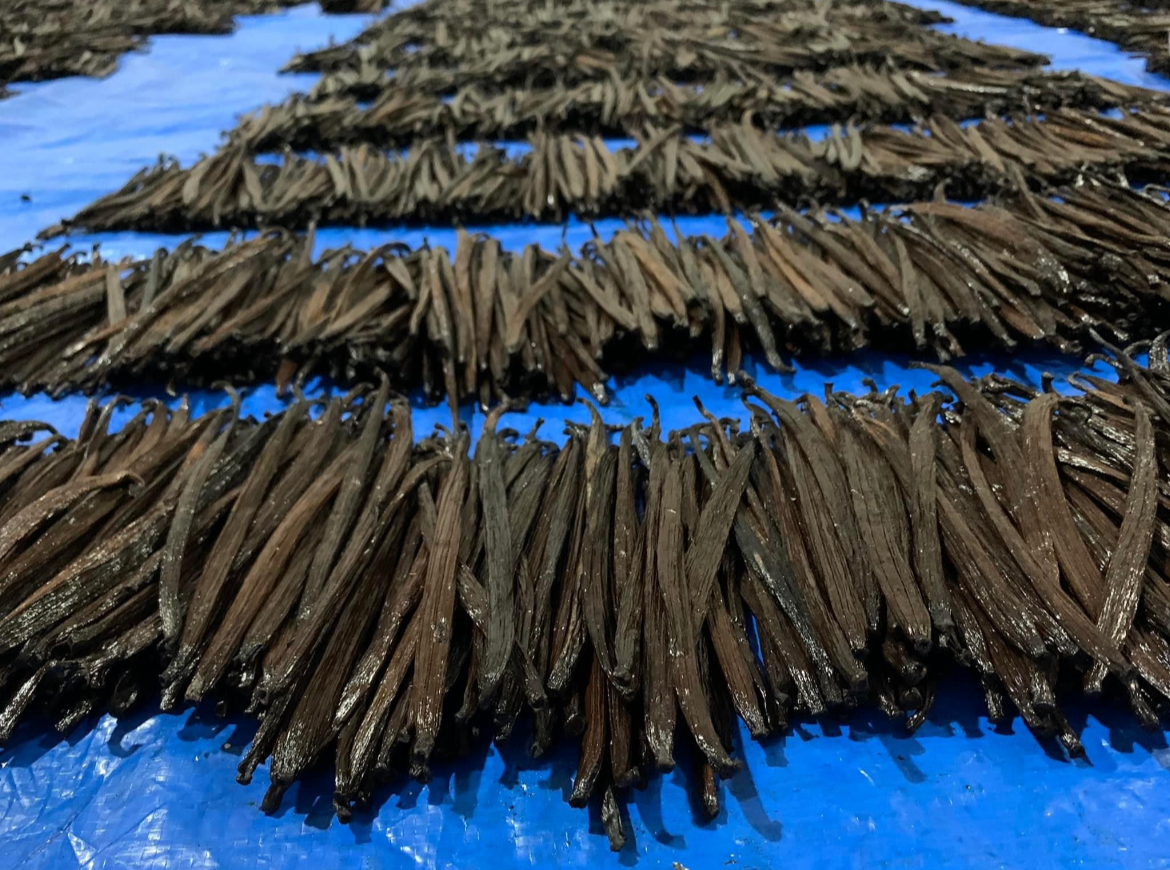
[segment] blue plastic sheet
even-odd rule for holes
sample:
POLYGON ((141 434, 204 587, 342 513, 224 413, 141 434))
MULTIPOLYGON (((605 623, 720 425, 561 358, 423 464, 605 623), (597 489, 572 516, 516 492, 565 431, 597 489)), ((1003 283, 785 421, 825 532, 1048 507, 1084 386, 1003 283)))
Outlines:
MULTIPOLYGON (((268 778, 263 766, 249 787, 234 782, 235 765, 255 726, 241 720, 216 720, 207 709, 158 716, 148 707, 128 720, 91 719, 63 741, 42 722, 23 725, 0 758, 0 868, 315 868, 584 866, 666 868, 851 866, 860 867, 1170 867, 1170 753, 1164 733, 1141 733, 1128 711, 1097 705, 1067 710, 1088 751, 1088 762, 1069 762, 1056 745, 1040 743, 1019 723, 1003 732, 988 727, 976 688, 959 677, 943 691, 929 720, 912 739, 872 712, 841 722, 801 723, 789 736, 762 744, 741 739, 746 769, 724 784, 722 814, 708 823, 687 798, 688 765, 627 796, 627 849, 611 856, 596 815, 568 808, 575 753, 566 747, 539 763, 528 758, 520 734, 507 747, 484 746, 456 765, 438 765, 429 787, 405 781, 378 793, 371 809, 343 826, 332 816, 328 768, 294 787, 271 818, 257 811, 268 778)), ((37 230, 69 215, 165 152, 188 162, 213 149, 237 115, 311 85, 312 77, 275 74, 294 50, 352 37, 364 23, 359 17, 323 17, 313 6, 269 17, 245 18, 231 37, 158 37, 105 80, 72 79, 15 87, 21 94, 0 104, 0 251, 21 245, 37 230)), ((1168 84, 1108 44, 943 2, 914 2, 953 16, 952 33, 1051 53, 1056 69, 1078 69, 1162 89, 1168 84)), ((650 412, 642 397, 650 391, 660 400, 665 427, 693 423, 696 394, 717 415, 742 415, 737 393, 711 383, 701 359, 690 365, 660 365, 615 380, 606 420, 619 423, 650 412)), ((767 388, 787 396, 821 392, 825 382, 857 392, 863 378, 924 390, 933 379, 898 356, 863 355, 802 363, 794 376, 754 372, 767 388)), ((86 401, 4 396, 0 415, 45 420, 75 435, 86 401)), ((995 356, 965 360, 962 369, 974 375, 1000 370, 1036 384, 1041 371, 1068 373, 1075 362, 1039 351, 1010 362, 995 356)), ((448 228, 404 231, 323 230, 318 244, 370 246, 390 240, 450 244, 448 228)), ((507 246, 581 244, 590 228, 574 221, 564 226, 491 227, 507 246)), ((101 240, 106 257, 147 253, 175 237, 121 232, 70 239, 78 249, 101 240)), ((566 419, 582 420, 583 409, 550 404, 508 418, 518 430, 543 416, 546 437, 556 437, 566 419)), ((258 416, 281 407, 270 386, 247 392, 243 410, 258 416)), ((417 433, 447 420, 447 410, 418 408, 417 433)), ((694 218, 683 230, 722 234, 722 219, 694 218)), ((197 410, 224 404, 222 395, 198 392, 192 399, 197 410)), ((483 416, 467 408, 463 418, 477 434, 483 416)), ((163 385, 142 384, 133 393, 160 396, 163 385)), ((603 236, 621 223, 599 222, 603 236)))
POLYGON ((538 763, 528 758, 521 740, 502 748, 487 747, 455 766, 438 765, 429 787, 405 781, 378 794, 375 809, 342 826, 331 814, 331 774, 323 771, 292 789, 275 817, 265 817, 257 808, 266 787, 263 769, 249 787, 235 784, 233 773, 252 728, 211 718, 206 711, 83 725, 66 743, 29 727, 5 755, 0 776, 0 848, 6 868, 200 868, 311 868, 325 870, 424 867, 564 868, 615 867, 757 870, 768 868, 937 868, 1166 867, 1169 750, 1162 736, 1141 733, 1128 711, 1095 707, 1093 717, 1074 707, 1066 712, 1082 732, 1091 763, 1067 762, 1056 746, 1039 744, 1021 723, 1005 734, 988 728, 975 686, 959 685, 944 691, 929 722, 911 738, 876 713, 842 723, 807 723, 764 745, 744 740, 745 769, 723 785, 724 809, 713 822, 703 822, 687 796, 690 769, 652 778, 646 791, 633 791, 626 810, 632 842, 622 854, 610 855, 598 818, 565 803, 575 772, 574 753, 567 748, 538 763))

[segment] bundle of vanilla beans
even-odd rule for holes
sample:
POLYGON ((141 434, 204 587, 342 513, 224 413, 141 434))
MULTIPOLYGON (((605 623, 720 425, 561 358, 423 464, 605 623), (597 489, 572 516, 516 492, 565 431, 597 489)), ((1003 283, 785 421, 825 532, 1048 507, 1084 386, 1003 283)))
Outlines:
POLYGON ((729 221, 726 237, 670 238, 657 219, 593 241, 575 255, 528 246, 521 252, 504 251, 497 240, 460 231, 454 249, 392 245, 365 252, 342 247, 312 260, 313 238, 273 232, 212 252, 190 241, 145 259, 113 263, 67 256, 62 248, 21 266, 18 250, 0 261, 0 371, 5 385, 57 395, 135 380, 276 378, 282 387, 317 374, 351 382, 378 367, 392 372, 397 389, 423 387, 428 397, 478 398, 486 408, 504 398, 555 395, 569 401, 578 384, 604 403, 609 368, 629 369, 668 354, 680 359, 706 349, 716 381, 738 370, 746 352, 783 371, 790 355, 846 353, 867 347, 929 350, 943 360, 988 347, 1010 350, 1043 342, 1074 353, 1091 327, 1122 343, 1149 336, 1167 322, 1170 288, 1170 208, 1158 189, 1135 190, 1123 181, 1095 179, 1040 195, 1026 191, 973 208, 932 200, 850 219, 824 211, 803 215, 786 208, 770 220, 729 221))
MULTIPOLYGON (((235 29, 235 15, 264 13, 295 5, 302 0, 6 0, 0 7, 0 96, 4 81, 37 81, 75 75, 103 77, 113 72, 121 55, 143 47, 148 36, 156 34, 229 34, 235 29)), ((325 12, 364 11, 340 8, 330 9, 326 3, 325 12)), ((359 5, 345 2, 331 4, 335 7, 359 5)))
POLYGON ((952 199, 973 200, 1019 186, 1068 182, 1084 171, 1128 171, 1136 182, 1170 174, 1170 108, 1149 104, 1114 117, 1072 109, 1052 110, 1042 118, 988 119, 965 127, 943 116, 933 116, 924 128, 834 126, 829 137, 815 143, 802 134, 778 135, 747 124, 714 128, 708 141, 692 141, 676 128, 646 128, 637 146, 612 149, 597 136, 533 134, 528 151, 516 157, 493 143, 481 143, 472 155, 451 141, 420 140, 405 154, 385 153, 364 144, 316 159, 286 153, 280 164, 260 160, 234 144, 184 170, 171 159, 137 173, 121 190, 102 197, 70 219, 41 233, 44 238, 69 230, 116 230, 189 231, 220 227, 306 226, 316 221, 349 225, 393 221, 438 223, 580 216, 726 212, 774 207, 777 202, 810 203, 901 202, 928 197, 941 186, 952 199))
POLYGON ((965 5, 977 7, 997 14, 1030 19, 1043 25, 1079 31, 1095 38, 1117 43, 1127 52, 1144 56, 1148 70, 1163 73, 1170 72, 1170 41, 1166 38, 1170 28, 1170 9, 1164 0, 1148 2, 1129 2, 1125 0, 1065 0, 1055 3, 1044 0, 957 0, 965 5))
POLYGON ((1155 99, 1154 92, 1079 73, 1049 73, 977 67, 943 77, 922 71, 849 65, 814 73, 802 70, 787 78, 717 79, 682 86, 665 77, 625 77, 587 82, 576 86, 502 90, 462 86, 451 99, 421 92, 391 77, 369 106, 346 94, 316 98, 299 95, 246 116, 227 138, 252 152, 292 149, 324 152, 359 143, 390 147, 409 147, 416 139, 452 137, 461 140, 525 137, 538 130, 616 137, 639 132, 647 125, 703 132, 746 119, 765 130, 836 122, 907 123, 931 114, 961 119, 1063 108, 1111 108, 1155 99))
POLYGON ((1165 335, 1152 342, 1148 370, 1108 344, 1120 384, 1086 374, 1069 379, 1082 393, 1041 392, 996 376, 970 384, 952 369, 934 368, 947 393, 807 396, 788 402, 746 383, 747 428, 703 412, 695 426, 669 434, 640 420, 612 432, 594 411, 591 425, 569 425, 563 447, 500 427, 505 405, 490 413, 473 452, 464 428, 416 440, 409 406, 392 398, 387 380, 332 399, 303 399, 263 422, 239 416, 239 404, 198 417, 148 401, 121 431, 108 431, 118 400, 89 410, 77 440, 62 439, 42 424, 0 422, 0 743, 25 716, 39 710, 66 732, 97 711, 125 712, 160 689, 166 710, 205 701, 261 719, 239 770, 244 783, 270 757, 267 811, 312 764, 334 759, 339 817, 394 775, 428 780, 431 767, 486 739, 507 740, 521 721, 537 757, 560 739, 581 745, 571 804, 597 801, 614 849, 625 840, 620 805, 625 790, 691 756, 700 806, 719 812, 719 778, 734 773, 737 719, 754 738, 782 731, 791 719, 873 705, 913 730, 928 717, 939 684, 957 665, 974 671, 994 723, 1019 715, 1040 737, 1057 737, 1072 756, 1085 752, 1057 701, 1057 687, 1119 695, 1150 728, 1170 696, 1170 491, 1166 486, 1170 364, 1165 335))

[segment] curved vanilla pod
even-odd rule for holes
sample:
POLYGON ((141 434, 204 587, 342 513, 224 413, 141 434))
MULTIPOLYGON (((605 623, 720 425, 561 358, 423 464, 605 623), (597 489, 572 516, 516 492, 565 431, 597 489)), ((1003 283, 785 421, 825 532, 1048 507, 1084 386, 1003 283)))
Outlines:
POLYGON ((19 480, 24 473, 54 447, 69 444, 68 440, 59 434, 52 434, 41 440, 30 444, 18 450, 7 450, 0 454, 0 492, 8 488, 14 481, 19 480))
MULTIPOLYGON (((640 669, 638 664, 643 614, 644 552, 644 537, 640 532, 637 510, 636 472, 634 466, 633 427, 642 425, 639 420, 622 429, 619 439, 617 475, 615 483, 613 585, 613 598, 616 615, 614 631, 614 672, 611 676, 611 683, 624 698, 631 700, 635 697, 639 683, 640 669)), ((624 778, 615 773, 615 781, 624 778)))
POLYGON ((1165 422, 1170 419, 1170 401, 1158 390, 1153 387, 1143 371, 1134 361, 1129 354, 1106 341, 1094 331, 1090 333, 1093 339, 1100 344, 1114 356, 1120 369, 1132 380, 1151 409, 1155 413, 1165 422))
MULTIPOLYGON (((522 554, 518 560, 515 573, 516 593, 509 604, 514 610, 515 639, 493 716, 497 740, 509 738, 526 701, 530 708, 543 714, 548 710, 548 699, 544 686, 544 679, 529 651, 535 615, 536 582, 528 558, 522 554)), ((547 452, 551 445, 537 441, 536 432, 543 421, 538 420, 521 445, 507 458, 505 478, 509 501, 510 536, 516 550, 523 554, 534 541, 538 512, 544 497, 546 483, 552 473, 553 459, 547 452)))
POLYGON ((916 583, 909 562, 910 536, 905 505, 900 496, 894 473, 867 437, 859 433, 849 417, 842 414, 837 429, 839 437, 837 442, 852 495, 861 543, 869 555, 869 561, 889 611, 888 616, 897 625, 920 654, 927 653, 933 642, 930 615, 916 583))
POLYGON ((719 481, 715 483, 698 519, 698 526, 702 531, 702 537, 692 542, 686 553, 685 568, 693 625, 700 629, 706 619, 716 575, 755 456, 755 445, 750 443, 738 452, 719 481))
POLYGON ((845 569, 862 604, 869 633, 876 631, 880 622, 880 590, 874 576, 852 506, 844 468, 837 455, 839 448, 808 416, 798 411, 794 403, 779 400, 762 391, 756 392, 749 388, 749 394, 759 396, 773 411, 785 432, 791 432, 794 437, 789 440, 790 449, 798 447, 806 460, 823 499, 822 503, 831 520, 831 528, 839 531, 836 539, 845 559, 845 569))
MULTIPOLYGON (((1141 401, 1136 404, 1135 457, 1118 542, 1104 574, 1106 594, 1098 624, 1107 638, 1118 647, 1124 642, 1132 624, 1140 596, 1141 584, 1154 535, 1158 497, 1158 467, 1151 414, 1141 401)), ((1098 661, 1090 670, 1086 678, 1086 690, 1091 693, 1100 692, 1105 670, 1098 661)))
POLYGON ((512 653, 515 634, 515 615, 512 608, 516 556, 509 518, 503 468, 503 453, 496 428, 501 415, 507 411, 508 405, 500 405, 487 416, 474 458, 479 468, 479 495, 482 505, 489 622, 486 634, 484 656, 478 678, 481 701, 486 702, 494 698, 512 653))
POLYGON ((649 475, 645 492, 645 512, 643 522, 644 545, 642 671, 641 684, 645 714, 645 735, 654 763, 660 771, 672 770, 675 765, 673 748, 677 709, 670 666, 670 659, 664 600, 659 592, 657 532, 661 524, 662 494, 669 457, 667 446, 658 440, 657 411, 655 407, 655 421, 651 431, 649 475))
MULTIPOLYGON (((587 516, 581 553, 580 594, 583 619, 592 649, 592 654, 608 681, 616 671, 614 648, 614 628, 610 619, 614 605, 611 582, 613 535, 613 509, 615 493, 618 451, 606 442, 588 483, 588 500, 585 507, 587 516)), ((593 428, 602 434, 604 430, 598 415, 595 419, 593 428)))
POLYGON ((910 429, 908 441, 908 451, 912 478, 908 481, 911 500, 915 568, 935 626, 944 630, 950 627, 952 621, 949 591, 944 580, 938 519, 937 484, 937 469, 935 455, 936 421, 941 401, 940 394, 931 393, 918 410, 910 429))
POLYGON ((394 725, 393 718, 403 719, 413 704, 413 678, 407 679, 415 659, 424 617, 417 609, 404 629, 362 717, 354 717, 359 723, 351 753, 351 764, 354 773, 352 783, 338 785, 343 796, 351 797, 371 771, 383 740, 388 739, 391 747, 402 727, 401 721, 394 725))
POLYGON ((0 528, 0 564, 25 540, 37 531, 39 527, 67 509, 79 499, 96 490, 117 487, 127 483, 140 486, 144 485, 143 479, 132 471, 124 470, 105 475, 87 476, 51 491, 14 516, 0 528))
MULTIPOLYGON (((839 617, 830 607, 823 591, 818 585, 806 545, 794 498, 796 488, 792 481, 792 472, 785 461, 779 443, 782 436, 769 415, 761 411, 765 425, 757 429, 761 446, 757 468, 753 469, 753 483, 765 498, 773 525, 779 533, 783 548, 792 567, 792 576, 795 587, 808 608, 811 621, 836 669, 846 676, 846 682, 855 690, 860 690, 866 683, 866 674, 839 623, 839 617)), ((748 584, 740 582, 741 590, 748 584)))
POLYGON ((552 660, 552 641, 555 606, 552 600, 553 588, 563 559, 571 560, 572 541, 575 535, 577 512, 574 508, 585 495, 581 480, 581 448, 578 440, 572 437, 559 452, 553 471, 541 516, 534 534, 532 566, 537 573, 534 599, 536 609, 529 648, 529 652, 537 668, 547 679, 552 660))
MULTIPOLYGON (((270 774, 273 789, 282 790, 303 774, 337 736, 333 713, 343 687, 343 679, 350 671, 365 643, 376 612, 367 602, 384 594, 390 574, 380 569, 365 572, 335 624, 310 676, 298 696, 291 716, 273 750, 270 774)), ((390 552, 401 539, 401 531, 391 530, 379 545, 383 552, 390 552)), ((408 524, 402 521, 395 524, 401 529, 408 524)), ((404 515, 397 514, 395 520, 404 520, 404 515)))
POLYGON ((569 800, 570 805, 576 807, 586 806, 595 788, 606 758, 608 717, 607 713, 606 676, 600 665, 598 657, 594 654, 590 659, 590 666, 585 691, 585 708, 584 713, 585 727, 581 743, 581 752, 577 773, 569 800))
POLYGON ((669 661, 669 674, 680 710, 700 750, 721 775, 729 775, 738 765, 728 755, 715 731, 709 711, 702 699, 702 691, 696 655, 697 642, 684 571, 684 560, 681 521, 681 481, 677 457, 663 456, 665 466, 660 508, 656 563, 656 591, 663 603, 663 622, 672 652, 669 661))
POLYGON ((164 634, 168 642, 174 643, 182 626, 183 606, 178 594, 182 568, 182 560, 201 493, 213 468, 233 435, 240 409, 240 395, 228 386, 232 401, 226 426, 219 433, 214 425, 206 429, 205 436, 208 440, 199 442, 188 459, 191 464, 176 504, 175 512, 164 549, 160 570, 159 607, 164 634))
MULTIPOLYGON (((1147 564, 1145 581, 1143 585, 1143 606, 1150 624, 1146 629, 1134 628, 1127 650, 1135 669, 1149 684, 1165 694, 1164 688, 1170 687, 1169 649, 1164 637, 1166 629, 1151 613, 1150 598, 1166 582, 1147 564)), ((1119 529, 1086 489, 1074 483, 1067 489, 1067 497, 1077 526, 1095 559, 1107 564, 1119 537, 1119 529)))
POLYGON ((0 447, 7 447, 19 441, 27 440, 32 435, 38 432, 46 431, 52 434, 57 434, 56 429, 49 424, 36 421, 3 421, 0 425, 0 447))
POLYGON ((442 703, 453 630, 457 560, 459 545, 459 513, 466 495, 469 473, 466 435, 461 435, 452 447, 452 465, 444 477, 436 504, 437 512, 422 600, 419 606, 420 624, 417 650, 414 657, 416 688, 412 693, 412 718, 416 729, 410 757, 415 765, 425 765, 433 753, 442 715, 442 703))
POLYGON ((969 407, 977 425, 966 425, 960 443, 967 474, 986 516, 1011 551, 1014 559, 1032 582, 1033 588, 1064 629, 1072 633, 1080 645, 1098 659, 1125 673, 1130 666, 1113 644, 1103 639, 1079 604, 1065 593, 1059 584, 1059 568, 1052 537, 1046 534, 1040 515, 1045 509, 1038 501, 1039 491, 1027 486, 1028 474, 1020 481, 1011 471, 1004 474, 1001 489, 1009 499, 1006 511, 996 497, 987 479, 984 464, 975 450, 976 431, 984 436, 994 453, 996 467, 1026 467, 1022 434, 1009 430, 1004 419, 985 398, 956 377, 952 370, 940 370, 943 379, 969 407))
MULTIPOLYGON (((722 592, 717 582, 710 597, 708 617, 704 624, 720 670, 727 684, 728 691, 736 712, 748 727, 749 733, 758 740, 771 732, 766 713, 760 702, 760 696, 766 697, 755 664, 754 656, 749 656, 747 650, 747 637, 737 633, 723 598, 722 592)), ((725 745, 730 742, 722 735, 725 745)), ((710 674, 706 683, 710 686, 710 674)))
POLYGON ((578 488, 568 536, 565 542, 565 559, 561 580, 560 599, 555 608, 548 634, 549 654, 546 686, 552 694, 565 694, 569 689, 588 637, 581 602, 584 566, 583 552, 586 546, 586 525, 589 514, 588 508, 592 491, 591 484, 597 463, 605 448, 600 420, 594 419, 591 424, 589 437, 582 438, 578 428, 571 429, 570 437, 586 444, 580 451, 578 488))
MULTIPOLYGON (((782 551, 767 546, 764 542, 779 539, 769 518, 755 513, 751 507, 741 501, 733 526, 736 541, 750 573, 756 576, 778 603, 788 618, 813 666, 821 691, 832 698, 838 698, 840 694, 831 660, 812 624, 807 604, 799 593, 791 563, 782 551)), ((695 453, 705 474, 711 483, 718 479, 714 464, 697 447, 695 453)))
MULTIPOLYGON (((1005 542, 1011 547, 1014 559, 1031 579, 1034 588, 1046 605, 1060 621, 1061 626, 1072 634, 1082 648, 1098 659, 1104 659, 1123 674, 1128 670, 1129 666, 1117 648, 1100 635, 1081 607, 1064 593, 1050 566, 1040 566, 1028 551, 1028 545, 1020 536, 996 500, 981 461, 975 451, 975 427, 968 427, 961 443, 968 477, 988 517, 1005 542)), ((1054 546, 1049 537, 1048 547, 1054 546)))

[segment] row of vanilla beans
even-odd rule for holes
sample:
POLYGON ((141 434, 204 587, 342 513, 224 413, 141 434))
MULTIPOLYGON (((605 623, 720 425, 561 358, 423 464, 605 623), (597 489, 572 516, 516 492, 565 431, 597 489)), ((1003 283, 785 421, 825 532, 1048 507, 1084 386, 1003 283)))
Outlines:
POLYGON ((446 1, 404 10, 375 23, 351 42, 293 57, 286 71, 325 73, 315 93, 345 91, 358 94, 385 84, 388 75, 426 93, 445 93, 471 84, 492 89, 523 86, 569 86, 634 73, 666 76, 675 81, 699 82, 717 76, 787 75, 796 70, 817 70, 843 63, 894 63, 903 67, 936 72, 982 65, 1016 69, 1045 63, 1045 55, 943 35, 929 27, 946 19, 938 14, 891 2, 801 3, 605 3, 553 4, 542 10, 520 9, 531 3, 472 4, 446 1))
POLYGON ((691 758, 697 805, 718 813, 721 780, 742 764, 732 754, 740 722, 756 739, 783 731, 792 719, 873 706, 913 730, 927 719, 940 685, 958 666, 975 674, 993 723, 1019 716, 1039 735, 1056 737, 1073 757, 1085 751, 1061 710, 1057 686, 1118 696, 1151 728, 1170 697, 1170 500, 1165 463, 1170 407, 1170 363, 1165 335, 1152 342, 1148 369, 1108 344, 1120 383, 1085 374, 1069 378, 1082 392, 1065 396, 993 376, 969 383, 952 369, 932 367, 945 390, 921 395, 827 393, 787 402, 746 382, 744 423, 703 414, 687 430, 662 432, 652 400, 651 425, 569 424, 562 445, 506 429, 506 405, 490 413, 473 451, 467 430, 414 433, 409 405, 392 397, 387 380, 330 399, 299 399, 265 421, 239 417, 239 404, 199 416, 149 400, 120 431, 109 431, 116 405, 91 405, 77 439, 63 439, 41 423, 0 422, 0 743, 29 715, 48 716, 63 733, 100 711, 120 715, 161 695, 164 710, 213 701, 221 712, 260 717, 260 726, 239 767, 242 782, 270 758, 266 811, 314 764, 333 760, 336 810, 343 820, 393 776, 428 780, 431 768, 487 739, 507 740, 521 722, 537 757, 561 740, 580 746, 570 804, 597 802, 613 848, 622 847, 625 791, 691 758))
POLYGON ((980 8, 997 14, 1029 19, 1046 26, 1078 31, 1099 39, 1116 43, 1127 53, 1145 57, 1147 70, 1164 74, 1170 72, 1170 45, 1165 37, 1170 28, 1170 10, 1164 0, 1141 3, 1119 3, 1114 0, 1064 0, 1058 4, 1043 0, 959 0, 962 4, 980 8))
POLYGON ((169 159, 138 172, 122 189, 102 197, 42 236, 73 230, 195 231, 220 227, 307 227, 311 221, 347 225, 390 222, 447 223, 616 215, 718 213, 811 203, 902 202, 925 198, 940 189, 955 200, 977 200, 1012 187, 1069 182, 1082 172, 1128 171, 1138 180, 1164 177, 1170 169, 1170 110, 1154 102, 1112 117, 1085 110, 1056 109, 1041 117, 985 120, 966 126, 944 116, 932 116, 928 124, 915 128, 834 126, 826 138, 813 142, 804 134, 779 135, 747 123, 713 128, 709 140, 694 141, 677 128, 646 128, 635 147, 613 147, 598 137, 536 132, 521 155, 491 143, 480 143, 473 151, 452 141, 418 140, 406 153, 388 153, 365 144, 316 157, 286 153, 280 163, 259 159, 240 144, 232 144, 184 169, 169 159))
POLYGON ((431 52, 442 53, 442 60, 427 65, 454 65, 471 53, 481 54, 480 45, 509 35, 513 44, 541 44, 551 35, 604 40, 633 37, 632 31, 693 29, 703 32, 725 32, 746 27, 745 41, 757 40, 760 32, 784 32, 792 42, 801 34, 809 38, 829 35, 833 27, 866 23, 870 32, 895 33, 911 25, 933 25, 947 21, 941 13, 883 0, 852 0, 828 5, 811 0, 739 0, 733 3, 712 3, 701 0, 654 0, 634 6, 610 0, 430 0, 403 8, 372 23, 350 41, 301 55, 300 72, 321 72, 336 68, 336 61, 363 48, 372 56, 393 63, 431 52))
POLYGON ((1160 191, 1091 178, 1080 185, 1032 195, 1027 190, 974 208, 934 200, 848 219, 830 212, 799 213, 785 208, 769 220, 731 221, 723 238, 671 236, 656 219, 586 243, 579 251, 503 250, 495 238, 460 231, 453 249, 390 244, 367 252, 342 247, 313 259, 314 238, 271 232, 212 252, 192 240, 144 259, 106 262, 49 252, 23 266, 17 251, 0 260, 0 370, 5 383, 24 392, 96 391, 113 382, 227 378, 236 384, 275 376, 281 386, 321 374, 349 384, 378 367, 392 372, 397 389, 422 388, 431 400, 477 398, 485 408, 505 398, 557 396, 570 401, 579 386, 604 403, 610 369, 627 370, 652 359, 684 359, 706 351, 716 381, 739 370, 746 353, 783 372, 795 355, 847 353, 868 347, 928 350, 943 360, 991 347, 1009 351, 1041 342, 1075 353, 1090 327, 1124 343, 1164 327, 1170 292, 1170 209, 1160 191))
POLYGON ((351 94, 295 95, 281 103, 256 110, 226 136, 251 152, 282 150, 324 152, 359 143, 388 147, 409 147, 415 140, 452 136, 459 140, 514 139, 542 130, 617 137, 640 133, 647 124, 700 132, 745 120, 766 130, 845 122, 910 123, 930 114, 959 119, 1048 111, 1057 108, 1107 109, 1153 99, 1152 91, 1084 74, 975 67, 941 76, 928 71, 850 64, 814 72, 803 70, 783 78, 753 75, 745 80, 720 76, 695 84, 678 84, 667 77, 613 76, 569 86, 493 88, 462 84, 451 97, 429 92, 397 77, 385 79, 383 86, 364 103, 351 94))

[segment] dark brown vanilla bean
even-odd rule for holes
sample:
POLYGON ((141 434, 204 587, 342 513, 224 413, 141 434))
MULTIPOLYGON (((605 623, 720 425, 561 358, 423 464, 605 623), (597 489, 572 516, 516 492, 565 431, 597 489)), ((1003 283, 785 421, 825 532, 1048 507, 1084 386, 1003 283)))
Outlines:
POLYGON ((419 609, 422 621, 415 661, 417 685, 412 695, 413 720, 416 731, 412 760, 416 763, 426 763, 433 751, 440 724, 442 700, 447 673, 447 656, 451 643, 453 628, 456 562, 460 538, 459 512, 465 498, 468 479, 468 466, 465 441, 461 439, 453 446, 454 458, 451 468, 445 476, 436 501, 437 512, 434 530, 429 545, 432 550, 419 609))
POLYGON ((347 537, 369 474, 369 468, 379 436, 389 394, 389 381, 384 376, 377 392, 367 397, 371 400, 352 464, 348 469, 324 529, 323 545, 317 549, 306 580, 301 600, 300 614, 304 616, 317 602, 342 542, 347 537))
POLYGON ((690 599, 689 605, 692 611, 692 624, 701 629, 710 605, 715 577, 755 455, 754 444, 740 450, 704 505, 696 524, 704 536, 693 541, 687 550, 685 572, 690 599))
POLYGON ((512 604, 515 556, 507 507, 507 498, 501 466, 504 460, 495 425, 506 406, 500 406, 487 418, 476 453, 476 461, 479 467, 479 494, 483 508, 485 554, 490 618, 482 667, 479 677, 479 690, 482 697, 489 699, 494 696, 511 655, 515 634, 514 612, 512 604))
POLYGON ((889 610, 889 616, 920 652, 926 652, 933 643, 930 616, 913 577, 909 562, 910 538, 906 509, 892 470, 868 439, 844 419, 838 429, 840 446, 858 520, 858 532, 889 610))
MULTIPOLYGON (((1125 640, 1136 612, 1145 565, 1148 561, 1155 528, 1157 503, 1157 464, 1151 414, 1142 402, 1136 405, 1135 457, 1124 515, 1116 548, 1105 573, 1105 596, 1098 624, 1111 643, 1119 645, 1125 640)), ((1105 670, 1096 663, 1086 678, 1086 689, 1099 691, 1105 670)))
POLYGON ((595 788, 604 763, 608 720, 605 684, 606 676, 596 655, 590 657, 591 661, 585 695, 585 730, 582 740, 582 751, 577 774, 569 801, 572 806, 582 807, 586 805, 595 788))
POLYGON ((669 669, 680 709, 700 750, 723 776, 734 768, 734 764, 720 743, 708 711, 699 701, 702 691, 695 652, 697 641, 684 570, 681 522, 681 479, 677 462, 663 457, 662 462, 669 462, 665 470, 660 507, 656 573, 659 593, 662 597, 665 627, 672 652, 669 669))
POLYGON ((234 393, 231 415, 227 426, 218 435, 214 427, 208 427, 202 440, 196 445, 184 466, 191 462, 189 476, 177 501, 175 513, 163 553, 160 569, 159 606, 164 632, 169 641, 175 641, 181 626, 183 610, 179 594, 183 555, 199 499, 215 464, 225 449, 232 435, 239 408, 239 395, 234 393))
MULTIPOLYGON (((614 634, 614 649, 615 667, 612 680, 616 688, 627 698, 632 698, 638 689, 640 673, 639 660, 644 609, 643 585, 645 581, 645 537, 638 525, 635 482, 633 436, 632 427, 625 427, 620 435, 615 496, 615 531, 613 577, 613 598, 616 615, 614 634)), ((615 769, 615 780, 620 786, 622 778, 615 769)))

